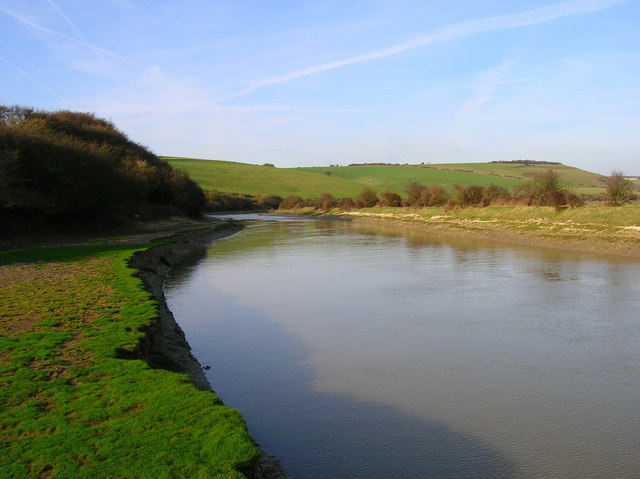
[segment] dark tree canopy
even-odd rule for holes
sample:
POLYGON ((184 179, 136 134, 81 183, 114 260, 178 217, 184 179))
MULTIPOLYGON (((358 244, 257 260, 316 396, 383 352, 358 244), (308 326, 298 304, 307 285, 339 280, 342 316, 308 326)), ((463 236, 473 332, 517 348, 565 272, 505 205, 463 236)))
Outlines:
POLYGON ((4 224, 20 218, 33 218, 50 222, 63 220, 69 222, 108 218, 158 217, 172 215, 198 216, 204 203, 204 195, 200 188, 183 173, 176 171, 146 148, 131 141, 110 122, 92 114, 67 111, 49 112, 14 106, 0 108, 0 219, 4 224))

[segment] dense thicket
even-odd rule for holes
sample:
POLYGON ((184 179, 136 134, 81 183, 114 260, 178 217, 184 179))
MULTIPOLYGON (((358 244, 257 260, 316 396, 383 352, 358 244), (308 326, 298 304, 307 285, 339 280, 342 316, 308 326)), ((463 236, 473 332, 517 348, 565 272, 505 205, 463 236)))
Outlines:
POLYGON ((0 221, 5 228, 17 220, 77 222, 109 218, 137 217, 146 218, 173 215, 198 216, 204 203, 204 195, 201 189, 183 173, 175 171, 146 148, 131 141, 111 123, 92 114, 67 111, 48 112, 19 107, 0 107, 0 221))

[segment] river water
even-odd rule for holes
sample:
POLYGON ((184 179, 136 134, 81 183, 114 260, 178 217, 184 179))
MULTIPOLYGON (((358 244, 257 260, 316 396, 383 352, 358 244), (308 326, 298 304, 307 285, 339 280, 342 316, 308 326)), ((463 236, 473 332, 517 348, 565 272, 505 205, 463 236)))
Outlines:
POLYGON ((177 268, 165 287, 168 303, 200 362, 211 367, 206 375, 226 404, 241 411, 253 436, 269 453, 277 456, 292 479, 507 478, 640 478, 640 263, 566 252, 446 239, 413 230, 343 221, 249 215, 244 231, 215 243, 177 268))

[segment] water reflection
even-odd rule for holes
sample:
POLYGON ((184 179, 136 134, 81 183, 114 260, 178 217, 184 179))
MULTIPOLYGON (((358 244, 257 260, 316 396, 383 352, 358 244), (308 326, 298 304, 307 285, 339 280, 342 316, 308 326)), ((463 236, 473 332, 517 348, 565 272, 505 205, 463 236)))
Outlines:
POLYGON ((422 233, 343 222, 290 219, 284 221, 250 222, 242 233, 213 244, 206 257, 193 257, 168 287, 168 301, 202 364, 211 364, 209 379, 226 403, 241 410, 256 438, 272 453, 282 457, 293 478, 334 477, 625 477, 640 467, 636 454, 640 424, 635 412, 640 400, 640 365, 637 309, 638 265, 618 264, 580 255, 464 242, 452 242, 422 233))
MULTIPOLYGON (((260 310, 239 304, 234 295, 217 295, 213 309, 201 309, 202 303, 193 301, 194 297, 202 298, 208 296, 208 286, 199 281, 186 284, 184 274, 172 277, 170 304, 187 333, 189 341, 201 363, 213 367, 208 373, 209 379, 227 404, 242 411, 252 433, 265 449, 281 458, 291 478, 444 478, 513 478, 514 465, 486 443, 471 435, 456 431, 441 422, 412 415, 390 406, 354 400, 346 395, 322 393, 316 390, 309 350, 298 337, 272 321, 260 310), (223 321, 225 326, 218 328, 220 311, 233 311, 233 317, 223 321), (214 327, 215 340, 201 332, 214 327), (195 336, 189 331, 201 331, 195 336)), ((203 254, 190 256, 179 269, 193 276, 203 254)))

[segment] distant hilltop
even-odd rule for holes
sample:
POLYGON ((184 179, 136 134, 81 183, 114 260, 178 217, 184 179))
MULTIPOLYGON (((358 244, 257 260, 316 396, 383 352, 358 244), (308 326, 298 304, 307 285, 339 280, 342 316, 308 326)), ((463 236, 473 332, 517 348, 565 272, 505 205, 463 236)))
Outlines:
POLYGON ((528 160, 504 160, 492 161, 489 163, 508 164, 520 164, 528 166, 529 165, 539 164, 544 165, 560 165, 563 163, 557 162, 546 161, 534 160, 528 160))

